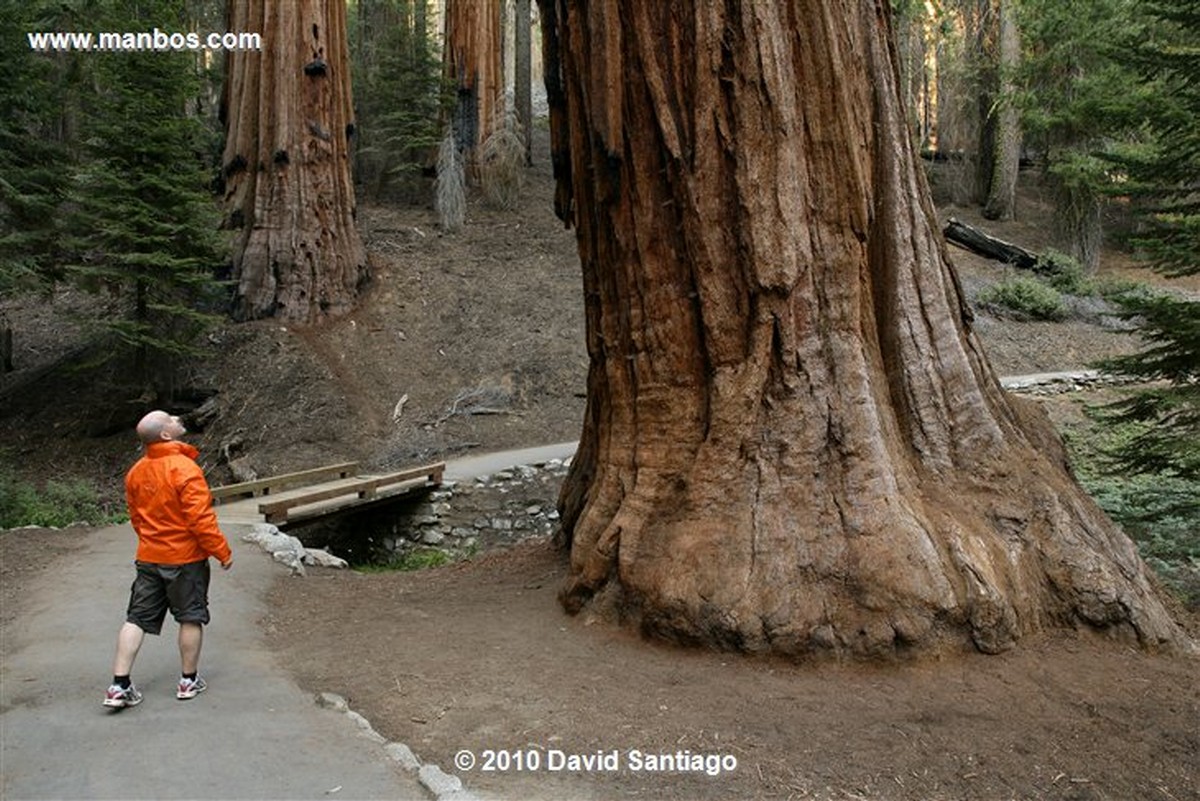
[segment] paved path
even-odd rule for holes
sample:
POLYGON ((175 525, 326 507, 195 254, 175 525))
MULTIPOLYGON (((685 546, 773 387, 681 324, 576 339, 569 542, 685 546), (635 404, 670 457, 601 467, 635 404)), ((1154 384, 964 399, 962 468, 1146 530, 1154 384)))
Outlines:
POLYGON ((211 687, 193 701, 176 701, 173 689, 178 676, 177 626, 169 619, 161 637, 146 637, 133 677, 146 698, 140 706, 113 713, 100 705, 111 674, 111 659, 132 576, 133 533, 126 524, 93 532, 81 549, 38 579, 27 614, 0 646, 0 797, 6 799, 421 799, 433 798, 413 774, 403 772, 377 744, 366 739, 345 714, 317 707, 312 696, 300 690, 268 649, 259 622, 265 611, 264 594, 271 581, 284 568, 228 530, 235 549, 235 565, 229 573, 214 569, 211 599, 213 623, 207 634, 201 667, 211 687))
MULTIPOLYGON (((111 659, 133 575, 134 534, 128 525, 109 527, 89 535, 84 546, 33 582, 29 613, 15 623, 0 646, 0 799, 432 799, 434 794, 392 760, 381 745, 365 737, 344 713, 318 707, 310 694, 301 691, 268 649, 260 623, 266 610, 264 596, 274 576, 287 569, 239 538, 251 520, 218 506, 223 527, 235 550, 235 566, 228 573, 215 568, 210 596, 213 622, 206 634, 201 668, 211 688, 195 700, 180 703, 173 695, 178 674, 177 625, 168 620, 161 637, 146 637, 133 677, 146 698, 140 706, 114 713, 99 704, 111 675, 111 659)), ((576 446, 572 443, 475 456, 447 463, 446 480, 463 480, 517 465, 570 457, 576 446)))

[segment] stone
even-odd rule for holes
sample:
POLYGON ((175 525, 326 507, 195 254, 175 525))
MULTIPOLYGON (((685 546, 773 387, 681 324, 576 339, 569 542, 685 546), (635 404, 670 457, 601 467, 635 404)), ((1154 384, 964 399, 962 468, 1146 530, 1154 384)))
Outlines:
POLYGON ((446 537, 441 531, 434 530, 430 530, 423 533, 420 540, 423 544, 436 546, 441 544, 445 541, 446 537))
POLYGON ((250 542, 258 545, 271 554, 274 559, 286 565, 292 570, 293 574, 304 575, 303 559, 306 550, 300 540, 295 537, 283 534, 276 526, 266 523, 255 523, 249 532, 242 537, 243 541, 250 542))
POLYGON ((491 520, 490 527, 498 531, 508 531, 513 529, 513 522, 510 518, 496 517, 491 520))
POLYGON ((419 760, 408 746, 402 743, 392 742, 386 745, 384 749, 391 759, 397 763, 404 770, 410 772, 420 770, 421 764, 419 760))
POLYGON ((252 464, 249 456, 244 456, 230 460, 228 466, 235 483, 247 482, 256 480, 259 476, 252 464))
POLYGON ((323 692, 317 695, 316 701, 319 706, 337 711, 348 711, 348 705, 345 699, 341 696, 337 694, 328 692, 323 692))
POLYGON ((307 549, 303 560, 305 564, 321 567, 337 569, 344 569, 348 567, 348 563, 343 559, 321 549, 307 549))
POLYGON ((526 513, 531 516, 539 515, 542 511, 542 507, 537 505, 532 505, 526 508, 526 513))
POLYGON ((426 764, 420 767, 418 774, 419 781, 437 798, 447 794, 460 792, 464 789, 461 780, 457 777, 446 774, 437 765, 426 764))
POLYGON ((461 539, 467 539, 473 537, 475 533, 475 529, 458 526, 459 527, 453 527, 450 532, 450 536, 461 539))
POLYGON ((381 745, 387 742, 386 738, 375 731, 368 720, 360 714, 351 710, 347 710, 346 715, 356 726, 365 737, 381 745))

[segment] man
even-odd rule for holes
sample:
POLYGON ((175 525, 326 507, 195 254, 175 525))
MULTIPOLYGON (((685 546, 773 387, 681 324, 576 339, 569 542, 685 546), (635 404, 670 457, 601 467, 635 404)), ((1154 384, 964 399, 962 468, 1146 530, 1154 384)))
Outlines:
POLYGON ((179 418, 162 411, 152 411, 139 422, 136 433, 146 449, 144 455, 129 471, 124 482, 131 523, 139 539, 136 557, 137 574, 132 586, 126 620, 118 635, 112 681, 103 701, 104 706, 117 709, 138 705, 143 699, 129 677, 145 634, 159 635, 168 608, 179 624, 178 643, 182 672, 177 689, 177 699, 188 700, 207 689, 205 681, 197 674, 204 628, 210 619, 208 610, 209 556, 215 557, 227 571, 234 563, 228 542, 219 529, 207 483, 195 459, 199 451, 179 439, 187 432, 179 418))

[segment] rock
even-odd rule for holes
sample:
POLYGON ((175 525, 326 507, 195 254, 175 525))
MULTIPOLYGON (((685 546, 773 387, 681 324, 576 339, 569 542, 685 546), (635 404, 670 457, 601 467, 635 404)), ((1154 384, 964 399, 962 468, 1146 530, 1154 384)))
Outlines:
POLYGON ((542 510, 542 507, 537 505, 531 505, 525 510, 528 515, 533 516, 540 514, 542 510))
POLYGON ((319 706, 337 711, 348 711, 348 704, 342 696, 333 693, 323 692, 317 696, 316 701, 319 706))
POLYGON ((420 767, 418 774, 419 781, 435 796, 439 797, 451 793, 457 793, 463 791, 463 785, 458 777, 446 774, 437 765, 426 764, 420 767))
POLYGON ((415 771, 420 769, 421 765, 419 760, 407 745, 397 742, 387 743, 384 749, 391 759, 397 763, 404 771, 415 771))
POLYGON ((386 738, 375 731, 368 720, 360 714, 351 710, 347 710, 346 714, 350 719, 358 728, 365 737, 381 745, 387 742, 386 738))
POLYGON ((247 482, 256 480, 259 476, 251 463, 249 456, 244 456, 231 460, 228 464, 230 471, 235 483, 247 482))
POLYGON ((423 544, 436 546, 442 544, 446 538, 442 532, 435 530, 431 530, 425 532, 421 537, 421 541, 423 544))
POLYGON ((276 526, 266 523, 257 523, 252 526, 251 531, 242 537, 243 541, 250 542, 258 545, 271 554, 274 559, 288 566, 295 575, 305 575, 303 562, 306 550, 298 538, 282 534, 276 526))
POLYGON ((304 563, 320 567, 324 567, 338 569, 344 569, 348 567, 348 563, 344 560, 322 549, 306 549, 305 555, 303 559, 304 563))

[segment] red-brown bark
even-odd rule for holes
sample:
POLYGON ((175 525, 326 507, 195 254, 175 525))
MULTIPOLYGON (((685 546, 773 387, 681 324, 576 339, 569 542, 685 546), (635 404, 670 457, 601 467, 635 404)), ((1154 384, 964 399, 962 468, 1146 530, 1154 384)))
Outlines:
POLYGON ((590 367, 587 410, 580 449, 562 493, 563 533, 572 557, 561 600, 569 611, 591 608, 616 613, 661 636, 754 651, 883 654, 972 643, 983 651, 1001 651, 1032 630, 1079 623, 1131 633, 1148 647, 1185 642, 1158 599, 1132 544, 1070 478, 1058 440, 1043 417, 1004 395, 970 326, 970 314, 937 230, 929 194, 906 132, 886 1, 818 0, 644 3, 639 0, 542 0, 559 214, 576 227, 583 270, 590 367))
POLYGON ((458 97, 455 112, 455 129, 456 143, 470 161, 472 152, 486 140, 500 120, 499 114, 503 109, 503 77, 500 46, 500 3, 471 0, 448 0, 446 7, 444 64, 447 78, 457 87, 458 97))
POLYGON ((365 251, 354 223, 356 204, 350 172, 350 142, 353 126, 345 3, 334 0, 298 0, 282 3, 265 0, 230 0, 228 14, 230 30, 262 32, 263 51, 229 52, 223 106, 227 136, 222 160, 225 183, 226 226, 237 231, 232 252, 236 318, 247 319, 272 316, 310 323, 351 309, 369 274, 365 251))

